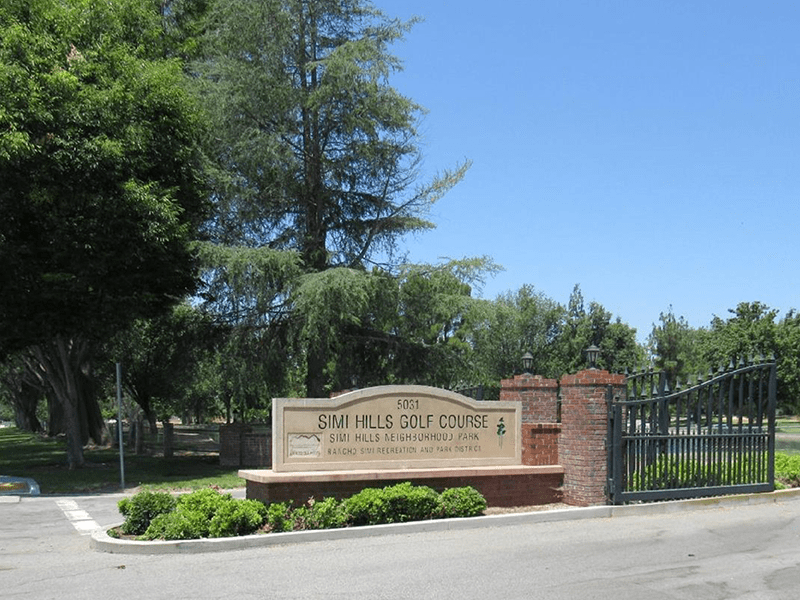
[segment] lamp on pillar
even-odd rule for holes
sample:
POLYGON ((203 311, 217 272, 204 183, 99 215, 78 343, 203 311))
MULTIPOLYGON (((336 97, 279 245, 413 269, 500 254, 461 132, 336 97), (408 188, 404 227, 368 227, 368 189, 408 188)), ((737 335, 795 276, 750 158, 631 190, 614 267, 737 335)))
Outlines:
POLYGON ((533 357, 530 352, 526 352, 522 357, 523 371, 526 374, 531 374, 532 367, 533 361, 533 357))
POLYGON ((589 363, 589 369, 596 369, 596 364, 600 353, 600 349, 593 344, 586 349, 587 359, 589 363))

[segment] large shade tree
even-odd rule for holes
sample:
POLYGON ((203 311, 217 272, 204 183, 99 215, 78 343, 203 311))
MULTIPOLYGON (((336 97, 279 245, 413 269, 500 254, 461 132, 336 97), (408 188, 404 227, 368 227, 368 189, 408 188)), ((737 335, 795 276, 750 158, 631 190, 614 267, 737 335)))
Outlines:
MULTIPOLYGON (((389 85, 389 76, 401 66, 388 47, 402 38, 412 24, 389 19, 364 0, 228 0, 214 5, 207 31, 204 59, 195 66, 205 99, 213 120, 213 146, 218 150, 219 168, 216 186, 217 211, 210 230, 216 242, 297 251, 306 273, 319 274, 333 267, 363 270, 371 265, 395 266, 396 241, 403 235, 433 227, 426 217, 429 207, 463 176, 467 164, 442 174, 427 185, 417 185, 419 155, 417 127, 422 109, 389 85)), ((306 392, 313 396, 325 393, 327 356, 324 331, 307 335, 305 370, 306 392)), ((326 277, 319 285, 338 280, 326 277)), ((302 328, 308 333, 309 321, 302 328)))
POLYGON ((0 182, 0 347, 1 354, 25 350, 31 368, 40 374, 64 408, 70 468, 83 464, 82 443, 98 429, 97 406, 88 388, 93 354, 100 343, 135 318, 156 315, 195 287, 194 259, 190 244, 202 214, 203 198, 200 158, 195 141, 201 123, 190 95, 184 90, 181 63, 168 57, 159 4, 132 0, 7 0, 0 5, 0 182))

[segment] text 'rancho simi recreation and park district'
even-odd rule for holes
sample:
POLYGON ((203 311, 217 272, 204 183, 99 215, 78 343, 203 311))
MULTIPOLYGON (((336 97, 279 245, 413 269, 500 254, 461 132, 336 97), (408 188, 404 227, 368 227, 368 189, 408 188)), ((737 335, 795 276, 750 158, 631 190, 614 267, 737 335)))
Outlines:
POLYGON ((340 470, 387 468, 421 468, 510 465, 520 464, 520 405, 513 402, 478 402, 449 391, 422 386, 382 386, 348 393, 333 399, 276 399, 273 406, 273 470, 278 471, 340 470))

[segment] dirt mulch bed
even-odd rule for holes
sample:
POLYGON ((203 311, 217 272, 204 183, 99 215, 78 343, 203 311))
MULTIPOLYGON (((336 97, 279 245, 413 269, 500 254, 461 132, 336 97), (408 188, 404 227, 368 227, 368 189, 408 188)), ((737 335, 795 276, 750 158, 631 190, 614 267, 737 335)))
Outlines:
POLYGON ((490 507, 485 510, 483 514, 486 515, 507 514, 536 512, 552 510, 574 508, 562 503, 554 503, 550 504, 525 506, 509 507, 490 507))

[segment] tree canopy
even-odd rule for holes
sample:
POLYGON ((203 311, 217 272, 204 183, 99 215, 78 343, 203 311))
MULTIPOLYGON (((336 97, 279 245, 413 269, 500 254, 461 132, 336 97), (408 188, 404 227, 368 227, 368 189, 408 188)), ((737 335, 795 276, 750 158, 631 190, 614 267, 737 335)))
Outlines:
MULTIPOLYGON (((132 0, 101 2, 94 0, 9 0, 0 9, 0 201, 0 353, 32 349, 32 360, 64 404, 68 417, 93 406, 75 380, 79 372, 86 372, 94 346, 135 318, 159 314, 195 288, 197 279, 191 243, 204 216, 205 195, 198 141, 202 122, 196 103, 185 87, 181 61, 167 58, 159 5, 132 0)), ((76 421, 69 429, 71 466, 82 462, 76 421)))
POLYGON ((155 314, 194 288, 193 255, 189 245, 202 214, 203 198, 196 141, 200 123, 195 105, 183 85, 180 63, 161 58, 157 43, 161 30, 157 12, 141 2, 118 0, 112 2, 37 0, 30 2, 7 2, 0 11, 0 180, 0 209, 4 217, 0 226, 0 259, 3 265, 0 286, 0 326, 2 346, 11 350, 60 335, 99 335, 138 315, 155 314))

